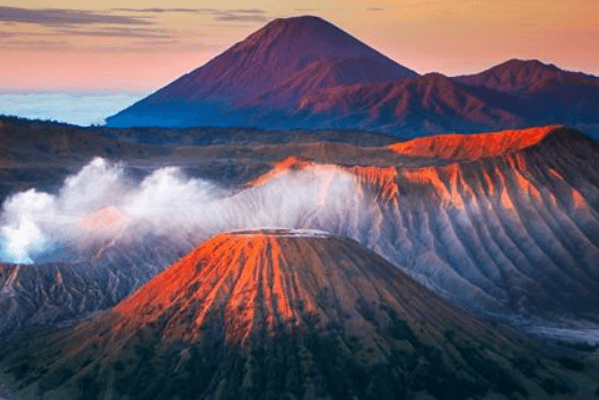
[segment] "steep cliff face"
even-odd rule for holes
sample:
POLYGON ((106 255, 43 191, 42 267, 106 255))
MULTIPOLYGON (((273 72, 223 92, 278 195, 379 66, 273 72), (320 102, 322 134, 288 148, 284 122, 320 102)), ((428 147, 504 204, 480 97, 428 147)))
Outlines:
MULTIPOLYGON (((412 280, 379 257, 351 241, 332 236, 322 231, 300 230, 272 230, 268 231, 240 231, 218 235, 203 244, 167 271, 161 274, 112 309, 119 317, 113 327, 114 331, 134 333, 139 327, 161 320, 177 321, 185 318, 191 324, 183 329, 175 324, 165 326, 165 336, 171 340, 201 341, 201 327, 209 324, 209 317, 223 318, 225 340, 229 343, 242 343, 262 335, 269 337, 305 330, 307 321, 315 322, 314 329, 325 330, 334 325, 341 326, 347 333, 370 336, 375 334, 362 310, 355 308, 361 304, 367 308, 382 303, 394 308, 407 307, 407 302, 415 303, 402 311, 402 318, 413 322, 417 320, 432 321, 442 325, 447 324, 454 318, 465 317, 454 310, 437 313, 435 307, 445 307, 440 299, 431 295, 412 280), (381 278, 390 280, 398 293, 388 290, 381 278)), ((373 307, 371 317, 375 319, 383 318, 373 307)))
POLYGON ((534 319, 539 317, 548 321, 565 319, 598 321, 598 267, 599 221, 597 217, 599 177, 591 166, 599 161, 596 144, 571 131, 558 129, 545 136, 538 144, 494 157, 399 172, 399 206, 396 214, 397 228, 411 244, 389 247, 399 264, 411 270, 423 272, 430 284, 464 306, 477 308, 476 301, 465 300, 464 295, 488 304, 485 311, 491 311, 489 305, 496 303, 520 316, 534 319), (428 264, 422 261, 426 253, 428 264))
POLYGON ((469 135, 451 134, 431 136, 393 144, 388 147, 397 153, 406 156, 433 159, 463 161, 474 161, 486 158, 498 157, 517 152, 536 145, 559 129, 559 126, 546 126, 536 128, 469 135))
POLYGON ((0 350, 0 364, 19 395, 34 398, 68 397, 74 399, 125 397, 132 399, 153 398, 310 398, 350 399, 411 398, 428 395, 438 399, 525 396, 540 399, 552 394, 586 393, 588 382, 597 382, 597 375, 585 372, 586 383, 577 387, 580 376, 571 372, 565 379, 564 370, 547 352, 506 327, 488 324, 443 301, 377 255, 354 242, 317 231, 270 230, 223 233, 209 240, 110 310, 70 327, 17 339, 0 350))
MULTIPOLYGON (((594 166, 599 165, 599 154, 596 144, 575 131, 557 127, 469 136, 451 135, 415 140, 388 146, 400 156, 394 166, 376 167, 319 165, 305 161, 290 163, 289 168, 336 169, 352 173, 356 178, 357 192, 369 206, 344 209, 338 219, 310 220, 308 226, 351 237, 381 254, 430 288, 466 308, 510 319, 559 324, 599 323, 599 221, 597 214, 599 203, 599 177, 594 166)), ((282 164, 273 169, 279 177, 283 174, 282 164)), ((272 172, 259 179, 273 179, 272 172)))

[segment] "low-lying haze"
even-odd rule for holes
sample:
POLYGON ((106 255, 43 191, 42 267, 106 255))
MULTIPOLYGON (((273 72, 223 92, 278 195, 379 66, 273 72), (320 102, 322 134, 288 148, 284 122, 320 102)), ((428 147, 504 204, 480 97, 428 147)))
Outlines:
POLYGON ((54 93, 0 93, 0 114, 32 119, 49 120, 83 126, 95 125, 104 125, 106 117, 115 113, 141 99, 145 95, 124 93, 116 94, 102 94, 98 93, 84 94, 54 93))

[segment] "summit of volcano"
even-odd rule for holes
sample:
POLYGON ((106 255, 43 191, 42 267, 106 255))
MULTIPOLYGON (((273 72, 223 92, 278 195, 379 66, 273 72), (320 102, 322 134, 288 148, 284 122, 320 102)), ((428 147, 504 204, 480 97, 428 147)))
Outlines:
POLYGON ((186 74, 126 109, 107 119, 107 126, 114 127, 151 126, 170 127, 250 127, 273 130, 310 129, 355 129, 384 132, 405 137, 414 137, 437 133, 473 133, 491 130, 523 128, 552 124, 584 125, 591 128, 599 122, 599 76, 563 70, 552 64, 545 64, 537 60, 511 60, 476 74, 452 77, 433 72, 421 75, 393 61, 332 24, 318 17, 303 16, 274 20, 204 65, 186 74))
POLYGON ((0 350, 0 364, 21 397, 86 399, 111 397, 180 399, 273 398, 387 399, 426 396, 439 399, 524 396, 545 399, 547 395, 587 393, 589 383, 599 379, 595 374, 585 371, 575 374, 551 360, 550 352, 509 328, 490 324, 450 305, 374 253, 355 242, 321 232, 271 229, 223 233, 212 238, 157 276, 112 309, 70 326, 15 339, 0 350), (544 358, 543 364, 534 360, 544 358))
POLYGON ((277 110, 292 110, 301 97, 318 89, 348 84, 364 84, 394 81, 402 78, 417 76, 415 72, 400 65, 328 22, 318 17, 306 16, 274 20, 201 67, 185 75, 151 95, 107 120, 108 126, 256 126, 256 113, 277 110))

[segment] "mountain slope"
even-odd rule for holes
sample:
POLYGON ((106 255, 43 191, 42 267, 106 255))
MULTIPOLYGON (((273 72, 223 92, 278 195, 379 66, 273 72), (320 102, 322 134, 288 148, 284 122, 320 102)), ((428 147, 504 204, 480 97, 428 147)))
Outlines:
POLYGON ((586 84, 592 86, 599 86, 599 77, 586 74, 562 70, 553 64, 545 64, 537 60, 524 60, 512 59, 482 72, 477 74, 453 77, 453 80, 472 86, 483 87, 506 93, 532 93, 536 91, 542 91, 552 84, 572 84, 577 83, 581 85, 586 84))
POLYGON ((599 163, 597 144, 573 129, 551 126, 525 130, 469 135, 441 135, 371 148, 329 143, 305 143, 215 146, 178 149, 168 161, 191 169, 210 164, 213 178, 234 180, 238 186, 214 203, 194 202, 176 210, 175 215, 186 215, 185 224, 173 223, 182 219, 164 216, 159 225, 164 231, 147 236, 154 229, 152 224, 140 228, 128 221, 126 237, 112 241, 122 228, 124 215, 114 208, 92 212, 79 228, 99 230, 103 241, 93 243, 79 233, 72 247, 59 237, 53 239, 66 246, 53 254, 40 253, 34 258, 40 265, 6 266, 6 276, 16 277, 5 280, 0 276, 0 320, 1 334, 14 334, 35 322, 56 323, 110 306, 201 241, 223 230, 276 227, 317 229, 353 239, 381 255, 433 291, 463 307, 488 316, 499 317, 518 326, 525 324, 569 328, 595 328, 599 325, 599 178, 596 167, 599 163), (78 281, 94 288, 91 292, 81 293, 78 281), (56 271, 62 275, 62 284, 56 284, 56 271), (48 263, 49 257, 63 256, 59 261, 48 263), (77 257, 63 257, 70 251, 77 257))
POLYGON ((417 75, 416 73, 396 63, 329 23, 317 17, 296 17, 275 20, 201 67, 177 80, 118 114, 107 119, 108 126, 156 125, 173 126, 213 125, 217 126, 248 125, 252 107, 289 109, 299 97, 316 89, 344 84, 384 82, 417 75))
MULTIPOLYGON (((119 243, 118 235, 108 236, 102 241, 93 236, 79 239, 87 246, 79 252, 76 243, 59 248, 60 259, 50 262, 39 262, 35 264, 0 264, 0 340, 22 332, 36 325, 58 324, 74 319, 78 319, 95 312, 111 307, 159 272, 166 266, 194 247, 189 238, 170 234, 170 237, 151 235, 146 235, 134 252, 125 243, 119 243)), ((95 224, 101 229, 105 229, 104 224, 95 224)))
POLYGON ((403 136, 420 135, 424 132, 437 132, 464 131, 475 132, 491 128, 522 126, 524 121, 512 110, 503 109, 495 104, 491 99, 480 96, 474 91, 440 74, 428 74, 423 76, 401 80, 393 83, 361 85, 348 85, 322 89, 305 95, 299 100, 297 112, 284 124, 289 124, 314 128, 349 128, 354 127, 367 130, 379 130, 389 132, 401 132, 403 136))
POLYGON ((535 60, 522 61, 513 59, 478 74, 451 78, 455 81, 467 85, 476 91, 480 96, 490 99, 497 96, 497 92, 508 94, 511 100, 496 104, 518 115, 530 125, 538 125, 552 123, 572 124, 585 123, 596 123, 599 110, 599 77, 581 73, 562 70, 552 64, 547 65, 535 60))
MULTIPOLYGON (((517 324, 527 323, 569 327, 585 326, 596 327, 599 322, 599 176, 591 165, 599 165, 599 151, 596 144, 576 131, 556 126, 536 129, 477 135, 448 135, 419 139, 387 146, 398 154, 395 162, 386 155, 387 165, 335 166, 304 161, 273 166, 273 172, 255 181, 262 185, 267 181, 284 180, 303 171, 320 171, 325 177, 333 170, 352 174, 355 178, 355 196, 362 200, 336 206, 337 213, 316 212, 302 221, 302 226, 324 230, 352 238, 381 254, 429 288, 463 307, 488 315, 498 316, 517 324)), ((332 204, 347 194, 334 192, 327 181, 323 181, 324 198, 332 204)))
POLYGON ((320 18, 307 16, 275 20, 209 62, 107 120, 107 125, 115 127, 148 126, 180 127, 201 126, 231 127, 246 126, 267 129, 364 129, 411 136, 448 132, 472 133, 488 130, 520 128, 551 124, 590 126, 599 123, 599 77, 568 71, 533 60, 511 60, 477 74, 449 78, 437 73, 421 76, 384 56, 320 18))
POLYGON ((18 392, 21 397, 87 399, 112 397, 169 399, 286 398, 373 399, 414 398, 421 396, 437 399, 525 396, 539 399, 555 394, 586 394, 598 377, 582 363, 575 364, 580 373, 567 372, 548 353, 507 328, 483 322, 446 303, 375 254, 348 240, 313 231, 275 231, 234 232, 218 235, 169 268, 110 311, 57 332, 48 332, 15 340, 0 350, 1 365, 10 381, 21 385, 18 392))

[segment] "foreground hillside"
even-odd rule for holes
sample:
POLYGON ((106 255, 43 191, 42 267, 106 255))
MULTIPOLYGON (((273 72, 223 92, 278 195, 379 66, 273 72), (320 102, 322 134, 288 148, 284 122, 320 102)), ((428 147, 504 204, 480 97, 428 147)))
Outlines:
POLYGON ((22 398, 98 399, 102 398, 155 399, 255 399, 272 398, 383 399, 591 398, 599 380, 590 363, 554 354, 508 328, 482 321, 443 301, 380 257, 352 241, 316 231, 267 231, 226 232, 209 240, 113 308, 74 325, 14 339, 0 349, 1 378, 22 398))

